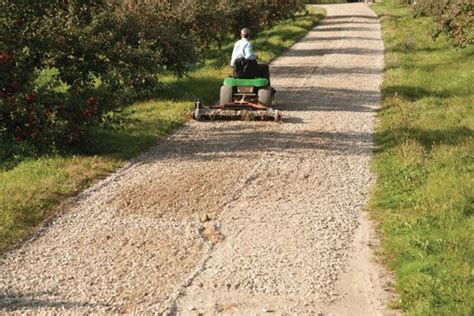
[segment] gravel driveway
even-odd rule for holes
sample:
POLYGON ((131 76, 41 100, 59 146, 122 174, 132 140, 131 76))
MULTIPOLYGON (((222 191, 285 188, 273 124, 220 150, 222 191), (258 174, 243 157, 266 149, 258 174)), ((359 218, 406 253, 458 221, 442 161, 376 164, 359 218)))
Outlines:
POLYGON ((272 81, 278 90, 277 99, 285 114, 284 124, 269 122, 226 122, 190 123, 118 172, 81 194, 73 206, 40 231, 34 238, 6 254, 0 263, 0 313, 105 313, 131 313, 135 312, 193 314, 261 314, 265 313, 382 314, 386 297, 384 272, 372 261, 372 228, 362 212, 374 177, 370 170, 374 121, 379 100, 383 66, 383 44, 380 37, 380 25, 373 12, 364 4, 327 5, 327 18, 305 38, 272 64, 272 81))

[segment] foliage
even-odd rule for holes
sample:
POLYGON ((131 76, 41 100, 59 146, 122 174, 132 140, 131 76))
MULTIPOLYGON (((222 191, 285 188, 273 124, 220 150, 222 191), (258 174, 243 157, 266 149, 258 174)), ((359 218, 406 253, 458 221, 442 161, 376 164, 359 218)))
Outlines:
POLYGON ((121 125, 123 115, 110 115, 111 111, 121 113, 122 108, 136 98, 149 95, 158 85, 161 74, 171 72, 179 76, 186 74, 212 45, 223 43, 230 34, 235 34, 239 28, 246 25, 258 30, 271 26, 276 22, 289 17, 302 8, 302 0, 257 1, 211 0, 196 1, 188 0, 171 1, 61 0, 48 1, 4 0, 0 2, 0 46, 0 138, 2 142, 18 144, 31 144, 39 150, 56 148, 69 144, 75 144, 86 135, 90 127, 107 124, 112 126, 121 125), (47 81, 38 80, 45 72, 50 74, 47 81))
POLYGON ((437 24, 437 27, 433 35, 436 37, 442 33, 446 34, 451 37, 455 46, 462 47, 466 47, 474 42, 474 2, 467 0, 418 0, 414 8, 415 15, 420 16, 432 16, 437 24))
POLYGON ((383 97, 379 126, 375 137, 377 148, 373 165, 378 179, 370 204, 373 216, 378 221, 383 243, 383 254, 394 272, 399 299, 395 304, 409 315, 472 315, 474 308, 473 273, 474 246, 472 242, 474 227, 473 207, 474 143, 474 92, 472 88, 474 63, 472 46, 465 49, 453 49, 443 34, 434 43, 428 34, 434 23, 430 17, 419 17, 415 19, 408 7, 395 5, 393 0, 387 1, 373 7, 381 17, 386 52, 385 57, 386 67, 382 89, 383 97))
POLYGON ((186 41, 181 41, 170 35, 170 29, 166 22, 155 23, 153 28, 146 27, 150 20, 160 14, 160 8, 147 12, 148 16, 141 16, 120 6, 100 1, 59 1, 38 2, 34 1, 4 1, 2 8, 8 13, 1 21, 2 51, 0 57, 3 75, 0 82, 1 99, 0 126, 5 137, 13 137, 17 142, 28 141, 39 147, 54 147, 59 143, 74 143, 83 136, 88 127, 104 123, 105 114, 126 104, 130 97, 157 83, 155 74, 164 64, 179 73, 184 71, 186 57, 193 59, 192 55, 173 58, 169 50, 165 51, 166 46, 190 54, 194 53, 186 41), (37 78, 44 69, 54 70, 52 75, 45 84, 37 84, 37 78), (157 36, 165 34, 158 43, 157 36))

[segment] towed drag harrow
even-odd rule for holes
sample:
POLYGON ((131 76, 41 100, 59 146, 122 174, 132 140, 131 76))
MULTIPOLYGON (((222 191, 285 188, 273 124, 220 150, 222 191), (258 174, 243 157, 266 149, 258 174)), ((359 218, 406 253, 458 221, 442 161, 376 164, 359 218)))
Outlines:
POLYGON ((229 77, 225 79, 220 91, 220 99, 218 104, 209 106, 203 106, 200 100, 196 100, 193 118, 198 121, 203 120, 223 120, 227 119, 232 120, 273 120, 277 122, 281 121, 282 116, 280 111, 271 108, 273 96, 272 88, 268 85, 268 80, 264 78, 250 79, 238 79, 229 77))

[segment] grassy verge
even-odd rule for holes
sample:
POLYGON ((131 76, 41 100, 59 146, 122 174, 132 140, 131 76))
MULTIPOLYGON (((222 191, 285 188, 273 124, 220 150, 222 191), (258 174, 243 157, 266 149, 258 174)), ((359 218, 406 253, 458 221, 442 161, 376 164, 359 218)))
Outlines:
MULTIPOLYGON (((139 121, 118 132, 99 130, 95 131, 93 136, 72 154, 64 155, 50 155, 45 157, 25 159, 14 164, 0 161, 0 253, 31 232, 46 218, 52 215, 57 209, 58 205, 68 197, 87 187, 93 180, 103 177, 124 164, 129 159, 134 157, 156 143, 157 139, 171 132, 185 122, 186 114, 191 108, 197 96, 208 102, 214 101, 218 96, 218 90, 223 78, 232 71, 228 66, 233 43, 229 41, 222 49, 211 51, 208 58, 186 78, 180 79, 170 77, 165 80, 165 87, 158 91, 155 99, 134 104, 128 109, 139 121)), ((263 61, 269 61, 279 55, 305 35, 323 15, 323 11, 312 11, 307 14, 298 16, 295 20, 285 21, 262 33, 254 41, 255 49, 263 61)))
POLYGON ((474 311, 473 300, 474 223, 473 216, 474 186, 473 170, 474 144, 473 139, 474 117, 473 107, 474 103, 474 46, 460 51, 451 48, 445 39, 432 40, 428 35, 434 23, 428 18, 413 18, 409 7, 399 6, 391 0, 372 6, 382 18, 384 40, 386 47, 386 68, 383 89, 384 97, 376 140, 378 147, 374 167, 379 178, 371 203, 374 216, 379 223, 384 241, 384 254, 396 277, 396 288, 400 296, 397 306, 412 315, 472 315, 474 311))

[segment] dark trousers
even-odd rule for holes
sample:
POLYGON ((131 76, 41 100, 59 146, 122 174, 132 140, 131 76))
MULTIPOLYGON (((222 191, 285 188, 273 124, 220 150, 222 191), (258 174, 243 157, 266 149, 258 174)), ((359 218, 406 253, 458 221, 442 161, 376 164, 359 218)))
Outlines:
POLYGON ((269 65, 267 64, 258 64, 258 69, 259 77, 264 78, 266 78, 268 81, 270 86, 270 76, 269 65))
POLYGON ((239 61, 234 67, 234 77, 238 78, 242 78, 251 79, 258 77, 259 78, 266 78, 269 82, 270 86, 270 79, 269 64, 258 64, 256 60, 245 60, 243 64, 238 64, 242 61, 239 61))

